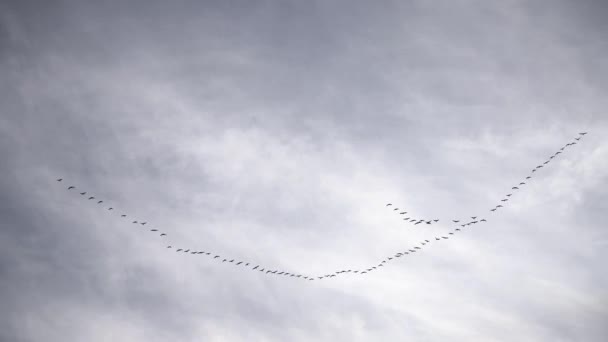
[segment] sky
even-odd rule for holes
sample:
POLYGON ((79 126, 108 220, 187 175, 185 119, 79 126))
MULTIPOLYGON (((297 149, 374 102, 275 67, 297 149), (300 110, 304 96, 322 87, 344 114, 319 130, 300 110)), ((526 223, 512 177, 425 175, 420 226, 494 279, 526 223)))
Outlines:
POLYGON ((608 4, 604 1, 330 1, 3 1, 0 5, 0 311, 0 341, 486 341, 605 341, 608 337, 608 215, 608 61, 608 4), (540 170, 517 193, 510 189, 581 132, 589 133, 540 170), (389 257, 394 259, 370 273, 317 278, 340 270, 370 268, 389 257), (409 225, 387 202, 417 218, 439 218, 435 224, 409 225), (314 281, 253 271, 253 265, 314 277, 314 281), (473 216, 488 219, 453 234, 454 220, 473 216), (421 250, 396 259, 392 256, 431 240, 421 250), (509 191, 514 193, 499 211, 489 212, 509 191), (176 252, 177 247, 214 253, 210 256, 176 252))

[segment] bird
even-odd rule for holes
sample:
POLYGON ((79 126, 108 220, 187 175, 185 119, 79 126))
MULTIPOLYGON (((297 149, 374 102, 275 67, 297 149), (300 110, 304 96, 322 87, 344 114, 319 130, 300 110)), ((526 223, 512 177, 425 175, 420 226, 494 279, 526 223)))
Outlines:
POLYGON ((497 205, 497 208, 504 207, 501 205, 497 205))
POLYGON ((121 217, 126 217, 128 215, 122 214, 121 217))
POLYGON ((103 203, 103 201, 101 200, 96 203, 99 204, 103 203))
POLYGON ((523 182, 520 182, 519 186, 520 185, 524 185, 527 183, 523 182))
POLYGON ((216 255, 215 254, 214 259, 219 258, 219 255, 216 255))
POLYGON ((460 221, 458 220, 453 220, 454 223, 458 223, 460 221))
POLYGON ((229 261, 230 263, 234 262, 234 259, 233 259, 229 261))
POLYGON ((583 132, 579 133, 579 135, 583 136, 587 134, 587 132, 583 132))
POLYGON ((481 219, 480 222, 487 222, 486 219, 481 219))
POLYGON ((431 221, 430 220, 425 223, 427 224, 431 224, 431 221))
POLYGON ((155 232, 159 230, 157 229, 152 229, 149 231, 154 231, 155 232))
POLYGON ((82 192, 79 194, 84 195, 86 194, 86 192, 82 192))
POLYGON ((582 137, 579 137, 575 138, 575 140, 579 141, 581 138, 582 137))
POLYGON ((58 181, 56 182, 60 182, 64 179, 60 178, 56 180, 58 181))
POLYGON ((74 186, 70 186, 69 185, 68 190, 72 190, 70 189, 76 188, 74 186))
POLYGON ((435 236, 435 240, 439 241, 441 239, 436 237, 435 236))
POLYGON ((395 208, 393 209, 394 211, 399 210, 399 208, 395 208))
POLYGON ((509 200, 507 199, 502 199, 501 201, 505 202, 509 200))
POLYGON ((172 248, 172 246, 167 246, 167 248, 172 248))
POLYGON ((256 266, 252 269, 254 270, 260 267, 259 266, 259 265, 256 266))
POLYGON ((450 236, 451 235, 455 234, 453 232, 449 232, 450 236))
POLYGON ((494 209, 489 210, 493 212, 494 211, 496 211, 495 207, 494 209))
POLYGON ((223 259, 222 262, 226 262, 227 260, 228 259, 223 259))
POLYGON ((134 224, 137 224, 139 222, 135 220, 136 221, 131 222, 134 224))
POLYGON ((400 212, 400 215, 403 215, 407 213, 408 212, 400 212))
POLYGON ((191 250, 189 249, 188 249, 183 252, 189 252, 191 250))
POLYGON ((89 200, 93 199, 96 197, 92 196, 87 199, 89 200))
POLYGON ((407 217, 403 219, 407 221, 408 219, 409 221, 409 217, 407 217))
POLYGON ((387 207, 392 205, 393 204, 389 203, 385 205, 387 206, 387 207))
POLYGON ((476 216, 470 218, 474 219, 473 220, 477 218, 476 216))
POLYGON ((239 265, 243 262, 241 261, 237 263, 235 264, 238 265, 239 265))
POLYGON ((168 234, 164 233, 161 233, 160 236, 165 236, 168 234))
POLYGON ((180 249, 177 249, 176 252, 178 252, 182 251, 181 247, 180 249))
POLYGON ((143 222, 139 224, 144 225, 148 222, 143 222))
POLYGON ((109 211, 113 210, 113 207, 109 207, 108 209, 109 211))
POLYGON ((527 176, 526 179, 531 179, 532 177, 531 176, 527 176))
POLYGON ((556 152, 556 156, 558 154, 560 154, 563 152, 558 152, 560 151, 556 152))
POLYGON ((515 190, 516 190, 520 189, 519 188, 515 186, 516 187, 511 188, 515 190))
POLYGON ((442 236, 443 239, 449 239, 449 237, 442 236))
POLYGON ((457 231, 458 231, 462 230, 459 228, 454 229, 457 231))
POLYGON ((513 195, 512 194, 508 194, 505 196, 509 197, 513 195))
POLYGON ((417 246, 415 247, 413 248, 415 249, 421 249, 421 248, 417 246))
POLYGON ((437 219, 432 220, 435 222, 436 222, 440 221, 437 219))

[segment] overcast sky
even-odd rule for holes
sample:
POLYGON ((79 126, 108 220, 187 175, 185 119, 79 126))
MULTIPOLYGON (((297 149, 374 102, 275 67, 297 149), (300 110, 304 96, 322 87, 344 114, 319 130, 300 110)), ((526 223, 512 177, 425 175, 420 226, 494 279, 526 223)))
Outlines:
POLYGON ((0 5, 0 305, 0 341, 519 341, 605 341, 608 337, 608 96, 608 3, 604 1, 190 1, 3 1, 0 5), (272 275, 202 256, 174 252, 180 246, 299 274, 320 275, 346 269, 362 269, 419 244, 422 238, 433 241, 421 250, 364 275, 347 274, 315 281, 272 275), (496 213, 488 211, 534 168, 584 131, 590 133, 537 173, 496 213), (452 218, 484 217, 489 222, 472 226, 440 242, 433 239, 453 229, 452 218), (384 205, 389 202, 419 218, 440 218, 437 224, 409 225, 384 205), (78 194, 81 190, 105 202, 99 205, 78 194), (169 234, 160 238, 153 227, 169 234))

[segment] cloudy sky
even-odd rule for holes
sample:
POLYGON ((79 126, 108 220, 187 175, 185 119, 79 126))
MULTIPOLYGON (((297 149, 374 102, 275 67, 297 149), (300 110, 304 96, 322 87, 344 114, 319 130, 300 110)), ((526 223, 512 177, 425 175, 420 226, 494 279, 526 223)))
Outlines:
POLYGON ((608 230, 608 61, 608 4, 604 1, 207 1, 3 1, 0 5, 0 301, 0 341, 605 341, 608 336, 608 230), (423 238, 433 242, 421 250, 366 275, 349 274, 313 281, 270 275, 203 256, 179 253, 165 246, 191 248, 298 274, 321 275, 345 269, 362 269, 418 244, 423 238), (590 133, 540 171, 497 213, 489 212, 512 187, 581 131, 590 133), (489 222, 472 226, 439 243, 433 239, 453 229, 451 218, 485 217, 489 222), (438 224, 411 226, 385 206, 388 201, 420 218, 440 218, 438 224), (75 192, 85 191, 105 203, 98 205, 75 192), (129 223, 132 219, 148 222, 146 227, 129 223), (161 239, 152 227, 169 234, 161 239))

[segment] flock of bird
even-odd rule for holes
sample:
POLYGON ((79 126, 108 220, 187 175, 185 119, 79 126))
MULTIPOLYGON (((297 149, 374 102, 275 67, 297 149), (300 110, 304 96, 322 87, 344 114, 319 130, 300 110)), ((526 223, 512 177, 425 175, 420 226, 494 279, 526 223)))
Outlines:
MULTIPOLYGON (((229 264, 265 274, 298 278, 309 281, 333 278, 346 273, 363 275, 378 270, 396 259, 420 252, 423 248, 433 241, 440 241, 449 239, 467 227, 480 223, 485 223, 488 219, 475 216, 465 219, 457 218, 451 220, 456 226, 445 235, 440 235, 421 241, 417 245, 385 258, 378 263, 370 266, 358 269, 343 269, 329 273, 312 276, 294 272, 289 272, 245 261, 227 257, 210 251, 183 247, 166 246, 166 250, 173 250, 177 253, 182 253, 207 257, 217 262, 229 264)), ((499 201, 504 204, 510 200, 511 196, 529 181, 536 172, 547 165, 570 147, 576 145, 587 133, 582 131, 575 139, 562 147, 541 164, 535 167, 525 179, 511 188, 511 192, 499 201)), ((99 199, 85 191, 77 190, 75 186, 69 185, 66 190, 75 192, 88 201, 92 201, 110 213, 118 212, 113 206, 104 206, 104 200, 99 199)), ((122 212, 119 217, 132 224, 157 234, 163 239, 168 234, 156 228, 151 228, 147 221, 134 219, 122 212)), ((402 219, 415 225, 439 223, 440 219, 417 219, 408 217, 402 219)), ((385 207, 392 207, 394 211, 401 215, 407 215, 407 211, 402 211, 391 203, 387 203, 385 207)), ((499 203, 488 211, 492 213, 505 206, 499 203)), ((58 178, 56 182, 63 182, 63 178, 58 178)))

